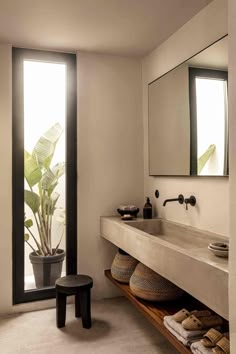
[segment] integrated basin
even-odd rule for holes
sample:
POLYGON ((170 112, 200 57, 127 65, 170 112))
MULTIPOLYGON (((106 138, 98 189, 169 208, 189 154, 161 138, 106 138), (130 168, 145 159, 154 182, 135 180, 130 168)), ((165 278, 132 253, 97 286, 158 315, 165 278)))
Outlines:
POLYGON ((208 244, 215 241, 219 239, 219 236, 207 234, 207 236, 205 233, 192 228, 191 229, 187 226, 166 221, 162 219, 153 219, 149 220, 143 220, 128 222, 126 224, 137 229, 149 234, 150 235, 158 237, 160 242, 161 241, 167 242, 184 249, 192 249, 207 248, 208 244))
POLYGON ((228 237, 202 230, 196 228, 162 219, 153 219, 149 220, 137 219, 133 221, 121 221, 119 217, 101 217, 101 236, 127 252, 132 256, 192 295, 226 319, 228 319, 228 259, 217 257, 210 252, 207 247, 209 243, 216 242, 224 242, 228 241, 228 237))

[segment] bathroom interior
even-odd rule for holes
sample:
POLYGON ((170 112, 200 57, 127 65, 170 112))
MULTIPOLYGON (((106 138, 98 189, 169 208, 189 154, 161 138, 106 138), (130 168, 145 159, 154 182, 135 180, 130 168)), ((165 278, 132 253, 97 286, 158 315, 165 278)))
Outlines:
POLYGON ((236 156, 236 100, 236 4, 234 0, 68 0, 36 2, 9 0, 0 2, 0 159, 1 163, 0 184, 0 281, 0 354, 25 353, 38 354, 57 353, 130 353, 185 354, 236 353, 236 156))

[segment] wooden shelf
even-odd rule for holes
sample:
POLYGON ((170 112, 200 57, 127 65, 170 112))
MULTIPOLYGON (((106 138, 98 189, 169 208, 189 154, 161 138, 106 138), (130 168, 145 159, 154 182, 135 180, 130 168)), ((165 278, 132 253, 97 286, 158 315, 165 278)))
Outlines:
POLYGON ((178 353, 187 354, 192 353, 190 349, 186 347, 173 336, 166 328, 163 323, 164 316, 168 315, 172 315, 183 308, 187 308, 189 310, 200 309, 204 309, 207 307, 201 303, 197 300, 189 295, 184 296, 184 298, 180 300, 173 302, 158 303, 154 303, 142 300, 135 297, 131 292, 128 284, 124 284, 119 282, 112 278, 110 270, 105 270, 105 275, 113 284, 119 288, 122 292, 139 311, 148 319, 167 340, 180 352, 178 353))

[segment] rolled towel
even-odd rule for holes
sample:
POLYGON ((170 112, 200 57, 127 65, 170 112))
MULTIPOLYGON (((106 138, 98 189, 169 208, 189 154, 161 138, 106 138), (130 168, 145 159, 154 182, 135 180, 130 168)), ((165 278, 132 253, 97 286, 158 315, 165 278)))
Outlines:
POLYGON ((164 325, 169 331, 171 333, 183 344, 186 346, 190 346, 193 342, 197 341, 202 338, 202 337, 206 332, 206 330, 194 330, 196 331, 185 330, 180 323, 178 323, 171 317, 173 316, 165 316, 164 319, 164 325))
POLYGON ((192 343, 190 348, 192 352, 192 353, 197 354, 212 354, 212 349, 210 348, 205 347, 200 341, 198 341, 193 343, 192 343))

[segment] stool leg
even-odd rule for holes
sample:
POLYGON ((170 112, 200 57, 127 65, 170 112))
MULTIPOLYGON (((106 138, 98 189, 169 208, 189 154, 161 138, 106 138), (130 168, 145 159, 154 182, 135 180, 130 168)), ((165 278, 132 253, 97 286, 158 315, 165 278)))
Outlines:
POLYGON ((57 291, 56 294, 56 315, 57 327, 60 328, 64 327, 65 326, 66 314, 66 294, 61 293, 57 291))
POLYGON ((80 295, 78 291, 75 296, 75 317, 79 318, 80 316, 81 318, 80 303, 80 299, 79 297, 80 295))
POLYGON ((91 308, 90 293, 90 289, 88 289, 80 291, 80 295, 79 297, 80 301, 80 305, 82 320, 83 328, 87 328, 87 329, 91 328, 91 308))

